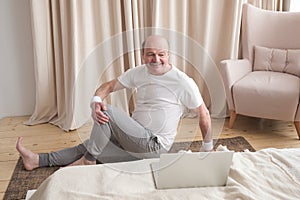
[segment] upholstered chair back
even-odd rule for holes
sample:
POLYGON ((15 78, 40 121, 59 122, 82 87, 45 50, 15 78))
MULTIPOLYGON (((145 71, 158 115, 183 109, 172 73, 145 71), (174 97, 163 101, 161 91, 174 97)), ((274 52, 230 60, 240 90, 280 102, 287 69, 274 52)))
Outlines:
POLYGON ((242 52, 243 58, 247 58, 253 65, 254 55, 254 46, 258 46, 279 49, 300 49, 300 12, 274 12, 260 9, 253 6, 243 6, 242 27, 242 52))

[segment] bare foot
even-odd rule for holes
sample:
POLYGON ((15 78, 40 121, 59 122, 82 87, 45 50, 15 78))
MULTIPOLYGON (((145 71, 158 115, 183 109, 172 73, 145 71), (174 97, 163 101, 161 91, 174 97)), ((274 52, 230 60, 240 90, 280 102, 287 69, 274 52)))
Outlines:
POLYGON ((39 158, 38 154, 34 153, 31 151, 25 148, 22 144, 23 137, 19 137, 17 141, 16 148, 17 150, 20 154, 22 158, 24 166, 26 170, 30 171, 34 169, 39 167, 39 158))
POLYGON ((69 166, 84 165, 95 165, 96 163, 96 161, 91 161, 87 160, 83 155, 81 158, 74 162, 68 165, 69 166))

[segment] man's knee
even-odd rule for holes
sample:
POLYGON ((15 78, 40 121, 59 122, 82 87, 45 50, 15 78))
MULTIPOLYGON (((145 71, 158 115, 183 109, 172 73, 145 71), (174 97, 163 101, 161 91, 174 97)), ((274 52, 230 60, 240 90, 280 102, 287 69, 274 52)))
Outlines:
POLYGON ((103 111, 110 119, 111 120, 116 121, 114 120, 119 118, 116 116, 124 114, 121 112, 123 111, 118 108, 110 105, 105 106, 107 107, 107 110, 103 111))

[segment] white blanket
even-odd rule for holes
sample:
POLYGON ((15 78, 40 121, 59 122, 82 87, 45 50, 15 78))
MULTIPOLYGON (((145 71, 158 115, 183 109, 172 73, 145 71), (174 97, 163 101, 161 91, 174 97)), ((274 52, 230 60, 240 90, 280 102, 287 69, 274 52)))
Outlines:
POLYGON ((293 200, 300 199, 300 149, 268 149, 252 152, 234 153, 233 162, 226 187, 210 187, 179 189, 161 190, 154 189, 155 187, 149 164, 155 160, 152 159, 130 162, 117 163, 92 166, 79 166, 60 169, 42 183, 42 184, 32 196, 31 199, 56 200, 61 199, 65 200, 70 199, 90 200, 97 199, 128 199, 132 200, 137 199, 176 199, 180 200, 185 199, 210 199, 208 200, 217 199, 247 199, 251 200, 264 199, 289 199, 293 200))

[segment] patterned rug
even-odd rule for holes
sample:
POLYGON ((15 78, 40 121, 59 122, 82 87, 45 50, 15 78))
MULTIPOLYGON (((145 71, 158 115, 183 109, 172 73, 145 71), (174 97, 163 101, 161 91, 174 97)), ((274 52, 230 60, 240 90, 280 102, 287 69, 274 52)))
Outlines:
MULTIPOLYGON (((11 179, 7 189, 4 196, 4 200, 19 199, 25 199, 27 190, 37 189, 42 182, 49 176, 56 171, 60 167, 49 167, 39 168, 32 171, 26 171, 23 166, 21 158, 19 158, 11 179)), ((256 150, 248 143, 248 141, 244 138, 240 136, 238 137, 214 140, 214 149, 216 149, 220 144, 227 147, 230 151, 231 150, 238 152, 243 151, 246 149, 253 152, 256 150)), ((174 143, 170 151, 171 152, 177 152, 180 150, 191 150, 195 152, 199 151, 201 146, 202 141, 195 141, 191 142, 182 142, 174 143)))

